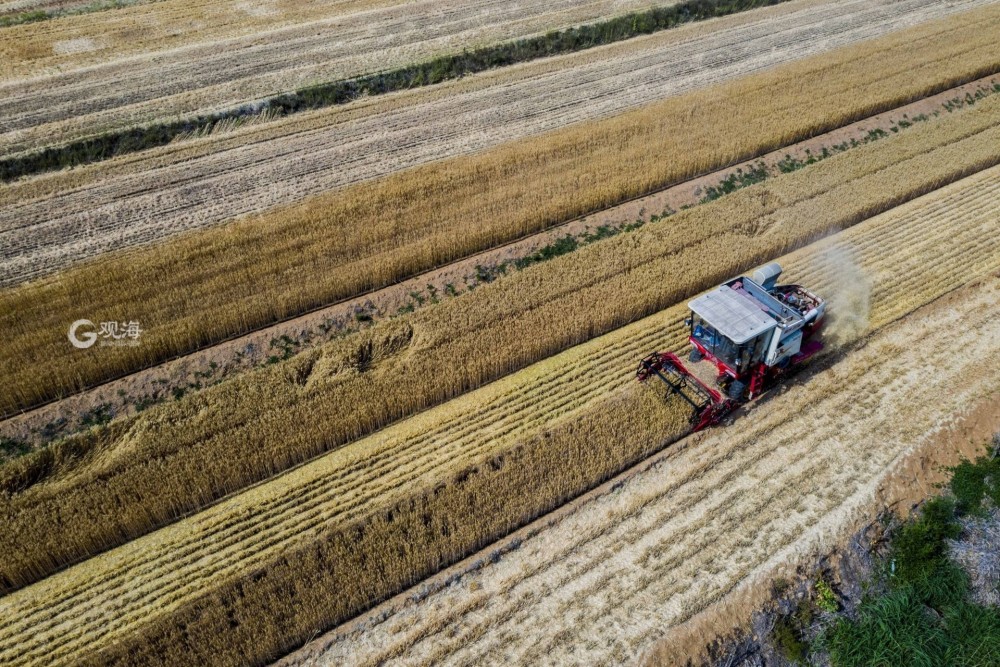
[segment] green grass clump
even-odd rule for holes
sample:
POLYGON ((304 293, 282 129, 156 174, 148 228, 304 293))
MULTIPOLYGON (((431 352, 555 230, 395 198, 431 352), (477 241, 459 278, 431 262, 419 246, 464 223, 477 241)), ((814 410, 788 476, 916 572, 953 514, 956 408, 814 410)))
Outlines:
POLYGON ((519 269, 525 268, 533 264, 548 260, 575 251, 580 245, 580 241, 574 236, 570 234, 566 235, 543 247, 531 254, 514 261, 515 267, 519 269))
POLYGON ((785 659, 796 664, 805 664, 809 648, 809 644, 801 639, 790 619, 782 618, 775 625, 773 632, 774 642, 785 659))
POLYGON ((890 554, 891 580, 901 585, 910 584, 916 586, 922 586, 928 583, 930 579, 941 576, 944 568, 948 567, 946 539, 955 539, 962 530, 955 520, 956 504, 952 498, 936 497, 926 503, 919 517, 903 526, 893 539, 890 554))
POLYGON ((982 606, 963 600, 949 607, 941 614, 926 606, 915 588, 907 586, 861 603, 857 620, 840 619, 826 637, 825 646, 830 653, 831 663, 837 667, 987 667, 1000 665, 1000 609, 982 606))
POLYGON ((706 188, 705 194, 699 203, 707 203, 740 189, 763 181, 769 177, 768 167, 762 161, 758 163, 748 166, 746 171, 740 168, 716 185, 706 188))
POLYGON ((839 608, 836 596, 829 583, 821 579, 816 583, 816 606, 821 610, 830 613, 835 613, 839 608))
POLYGON ((0 17, 0 28, 45 20, 49 18, 49 14, 44 11, 29 11, 16 14, 0 17))
POLYGON ((992 502, 994 506, 1000 506, 1000 458, 993 458, 986 456, 978 457, 974 462, 963 459, 959 465, 951 469, 953 475, 950 484, 950 488, 957 500, 958 511, 963 514, 981 515, 984 511, 983 504, 984 499, 988 497, 992 502))
POLYGON ((31 451, 31 446, 22 440, 0 436, 0 456, 5 455, 11 457, 15 457, 23 455, 31 451))
POLYGON ((1000 610, 994 607, 986 607, 964 601, 947 610, 944 618, 945 626, 952 632, 947 636, 948 642, 941 664, 951 667, 983 667, 1000 665, 1000 610))
POLYGON ((832 664, 841 667, 929 667, 940 664, 937 659, 945 653, 947 642, 946 632, 922 604, 912 587, 907 587, 862 602, 857 620, 839 619, 827 636, 825 646, 830 654, 832 664))

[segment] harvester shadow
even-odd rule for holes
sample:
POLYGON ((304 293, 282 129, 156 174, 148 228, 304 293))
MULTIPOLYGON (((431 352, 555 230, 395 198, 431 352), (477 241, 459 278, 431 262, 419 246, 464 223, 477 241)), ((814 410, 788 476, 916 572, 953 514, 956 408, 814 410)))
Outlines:
POLYGON ((871 333, 849 344, 839 346, 835 349, 821 352, 818 357, 805 363, 802 367, 787 375, 783 381, 767 390, 759 397, 737 408, 722 421, 722 428, 736 423, 754 408, 766 405, 771 401, 780 397, 791 389, 805 385, 814 377, 827 371, 837 365, 849 355, 861 350, 867 345, 871 333))

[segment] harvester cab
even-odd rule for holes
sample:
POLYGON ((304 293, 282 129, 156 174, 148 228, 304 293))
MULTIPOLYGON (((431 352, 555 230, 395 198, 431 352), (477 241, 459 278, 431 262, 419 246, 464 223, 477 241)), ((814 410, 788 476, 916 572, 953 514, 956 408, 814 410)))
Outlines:
POLYGON ((820 350, 822 346, 816 335, 822 326, 826 305, 822 299, 800 285, 776 285, 782 270, 776 262, 756 270, 752 276, 735 278, 689 302, 691 315, 685 322, 689 330, 691 368, 685 366, 675 354, 656 352, 641 361, 637 374, 641 382, 655 375, 669 387, 669 393, 678 395, 692 405, 694 431, 716 423, 735 407, 756 397, 777 380, 820 350))

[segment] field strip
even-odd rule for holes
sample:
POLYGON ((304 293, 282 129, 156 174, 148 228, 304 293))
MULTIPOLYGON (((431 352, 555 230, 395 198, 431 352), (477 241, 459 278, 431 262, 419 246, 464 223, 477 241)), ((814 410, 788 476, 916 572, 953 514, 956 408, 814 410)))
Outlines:
MULTIPOLYGON (((676 307, 578 347, 321 458, 182 521, 0 599, 0 613, 14 620, 0 631, 1 658, 17 664, 69 661, 89 647, 104 646, 204 592, 206 583, 252 571, 284 551, 306 544, 331 523, 362 516, 372 500, 383 506, 462 467, 512 445, 548 422, 563 420, 630 383, 636 359, 649 349, 680 346, 683 335, 678 324, 684 307, 676 307)), ((783 259, 791 276, 802 275, 807 267, 816 265, 815 289, 831 293, 842 278, 838 255, 846 251, 883 295, 872 307, 871 327, 886 323, 977 276, 1000 268, 995 202, 1000 189, 999 169, 993 168, 872 219, 783 259), (964 250, 961 262, 936 262, 943 248, 964 250), (922 271, 924 280, 914 286, 906 277, 922 271)), ((976 336, 976 327, 969 326, 959 335, 973 338, 969 345, 993 344, 989 335, 976 336)))
MULTIPOLYGON (((410 603, 377 610, 353 623, 349 632, 335 630, 279 663, 283 666, 337 664, 349 657, 352 664, 462 665, 561 662, 601 665, 635 661, 649 643, 773 565, 830 545, 871 502, 873 491, 899 460, 996 388, 992 380, 1000 370, 1000 281, 994 277, 898 322, 825 371, 754 408, 733 425, 709 432, 609 492, 590 499, 534 532, 499 561, 464 573, 461 580, 425 596, 413 591, 410 603)), ((825 245, 851 249, 836 236, 825 245)), ((908 264, 899 269, 920 272, 920 264, 908 264)), ((871 257, 858 263, 864 271, 870 266, 871 257)), ((876 312, 886 302, 873 300, 876 312)))
POLYGON ((966 10, 992 4, 989 0, 967 0, 947 5, 929 0, 907 0, 889 5, 873 0, 856 0, 808 7, 777 19, 771 18, 664 48, 642 49, 645 44, 654 44, 657 36, 635 40, 633 51, 610 61, 598 61, 468 93, 457 94, 345 122, 247 144, 176 163, 99 180, 89 186, 5 206, 0 213, 0 255, 5 259, 0 283, 11 285, 108 251, 144 244, 187 230, 207 227, 239 216, 301 201, 307 197, 451 156, 464 155, 582 121, 608 117, 643 104, 966 10))
POLYGON ((773 166, 790 154, 803 160, 843 141, 860 140, 870 131, 877 128, 887 132, 901 120, 942 110, 945 103, 996 85, 1000 78, 990 76, 789 146, 760 157, 683 183, 591 215, 585 216, 503 246, 495 247, 467 258, 408 279, 398 284, 367 293, 211 346, 31 409, 0 421, 0 436, 26 442, 42 442, 39 434, 49 432, 52 423, 66 423, 62 431, 46 438, 60 437, 79 430, 75 420, 99 406, 111 406, 116 416, 130 413, 136 404, 157 392, 166 397, 174 388, 181 390, 209 374, 214 381, 266 363, 271 351, 270 341, 286 336, 299 342, 296 351, 301 352, 326 340, 330 322, 343 322, 349 330, 359 308, 364 308, 376 318, 393 314, 412 303, 411 293, 425 291, 430 284, 441 294, 448 294, 449 285, 467 285, 479 266, 488 267, 530 255, 567 234, 578 235, 605 225, 623 225, 639 220, 649 221, 650 217, 668 208, 675 210, 700 203, 707 185, 716 185, 737 172, 761 163, 773 166))
MULTIPOLYGON (((293 29, 304 25, 342 20, 354 14, 372 13, 376 16, 403 3, 396 0, 268 0, 262 2, 243 2, 239 0, 223 0, 209 4, 185 0, 161 0, 155 3, 119 8, 115 11, 66 16, 59 20, 15 26, 4 30, 10 42, 0 47, 4 62, 0 74, 3 79, 20 79, 45 76, 67 70, 100 67, 119 61, 140 61, 154 53, 164 54, 202 47, 207 43, 237 43, 256 34, 281 34, 283 29, 293 29)), ((41 8, 25 8, 29 11, 41 8)))
MULTIPOLYGON (((69 141, 98 133, 230 108, 309 85, 394 69, 442 55, 607 18, 648 7, 637 0, 558 0, 552 3, 501 3, 494 0, 425 0, 342 14, 343 8, 327 7, 323 20, 252 34, 238 39, 208 42, 182 49, 172 49, 35 78, 0 84, 3 99, 0 109, 5 115, 0 124, 0 153, 5 154, 69 141)), ((96 28, 92 42, 108 40, 107 27, 96 28)))
MULTIPOLYGON (((997 97, 974 106, 961 123, 941 122, 846 153, 671 217, 669 221, 610 238, 500 280, 467 296, 375 325, 302 354, 56 444, 0 468, 0 482, 7 495, 1 499, 0 541, 11 545, 0 564, 0 586, 6 591, 26 586, 72 563, 150 532, 238 490, 543 359, 677 303, 731 275, 836 230, 844 228, 998 163, 997 97)), ((610 452, 604 463, 640 456, 646 443, 638 443, 639 451, 610 452)), ((590 480, 593 470, 579 471, 590 480)))

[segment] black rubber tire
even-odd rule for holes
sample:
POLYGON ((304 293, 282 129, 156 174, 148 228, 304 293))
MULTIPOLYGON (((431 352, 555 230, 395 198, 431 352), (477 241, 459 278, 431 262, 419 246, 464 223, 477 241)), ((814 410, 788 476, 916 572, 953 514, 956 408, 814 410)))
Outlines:
POLYGON ((741 400, 747 387, 745 383, 737 380, 731 382, 727 391, 727 395, 734 400, 741 400))
POLYGON ((700 362, 703 358, 702 354, 698 348, 693 348, 689 354, 689 360, 694 363, 700 362))

